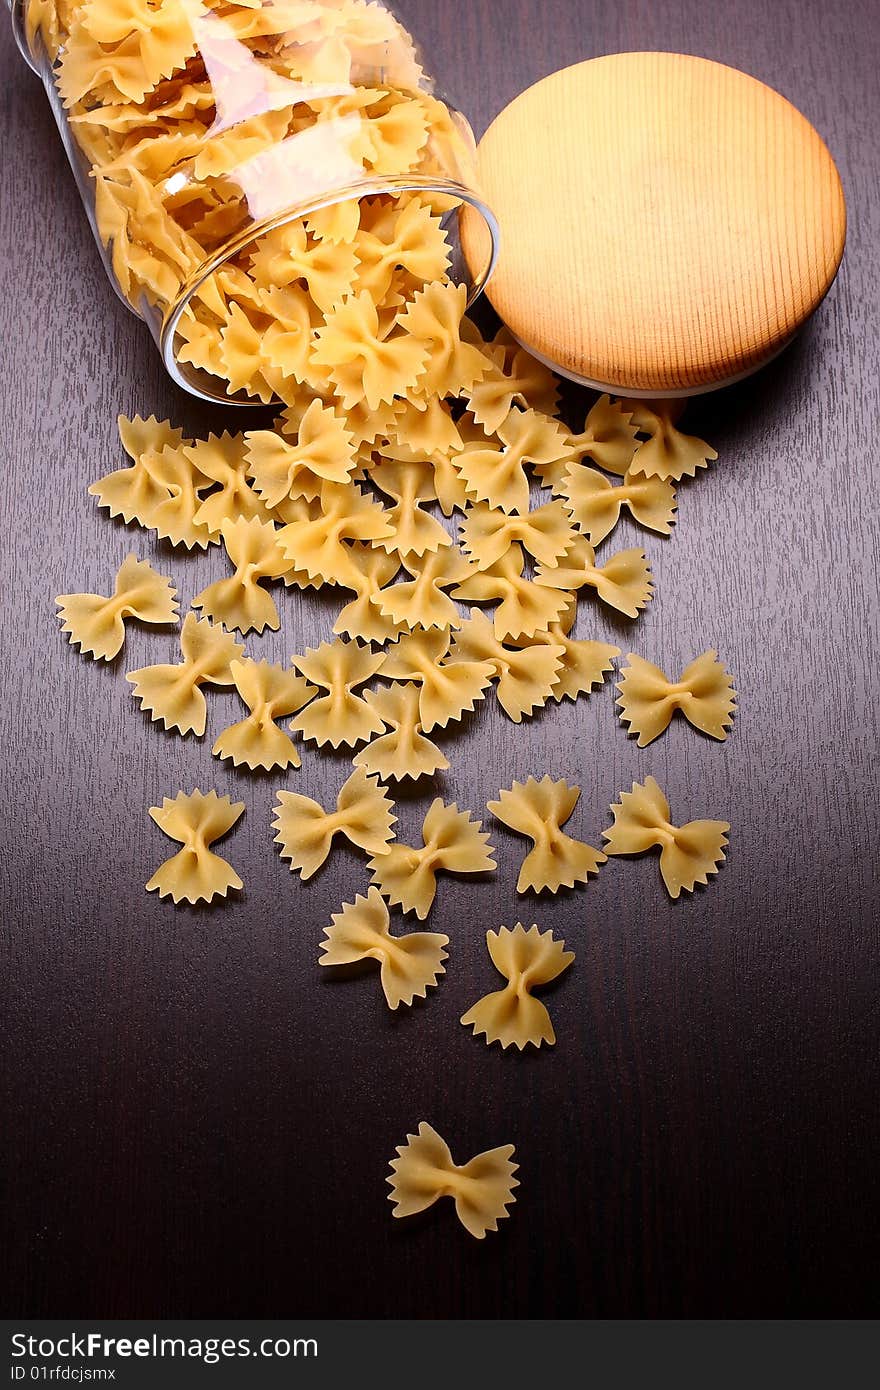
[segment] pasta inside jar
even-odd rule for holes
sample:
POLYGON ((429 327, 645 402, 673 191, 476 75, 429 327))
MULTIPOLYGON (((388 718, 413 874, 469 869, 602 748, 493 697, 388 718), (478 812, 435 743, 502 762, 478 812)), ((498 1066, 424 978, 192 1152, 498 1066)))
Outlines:
POLYGON ((259 404, 279 399, 293 409, 317 397, 374 410, 393 401, 417 398, 431 342, 413 325, 412 305, 429 285, 461 291, 441 302, 447 319, 472 301, 494 269, 498 230, 475 185, 473 137, 465 118, 437 94, 412 37, 387 6, 372 0, 84 0, 14 0, 13 17, 21 50, 43 78, 112 282, 123 300, 149 324, 170 374, 183 386, 204 398, 259 404), (459 220, 466 214, 484 249, 470 271, 459 248, 459 220))

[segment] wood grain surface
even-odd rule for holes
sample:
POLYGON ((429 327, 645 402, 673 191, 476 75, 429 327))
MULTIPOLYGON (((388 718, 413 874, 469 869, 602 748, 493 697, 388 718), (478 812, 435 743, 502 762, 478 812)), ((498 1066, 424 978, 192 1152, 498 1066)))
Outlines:
POLYGON ((606 56, 570 66, 529 88, 495 119, 479 145, 481 186, 503 229, 499 263, 487 297, 521 341, 583 383, 622 394, 684 394, 727 385, 767 362, 790 340, 826 294, 843 253, 846 217, 840 178, 825 144, 797 109, 767 85, 727 65, 683 54, 640 52, 606 56))
MULTIPOLYGON (((300 774, 243 777, 210 758, 211 736, 234 716, 234 696, 211 696, 208 739, 180 741, 147 722, 130 697, 123 670, 172 657, 174 637, 132 628, 124 657, 106 669, 80 659, 58 634, 53 595, 102 586, 128 548, 160 560, 189 600, 216 572, 216 556, 181 557, 108 520, 85 494, 89 482, 118 463, 116 412, 154 412, 194 430, 239 426, 238 415, 188 401, 164 376, 150 338, 108 287, 41 91, 4 34, 2 42, 2 270, 3 760, 3 1135, 7 1170, 0 1251, 7 1313, 35 1316, 653 1317, 871 1315, 878 1309, 877 748, 878 185, 877 9, 840 0, 733 0, 723 8, 692 0, 552 0, 401 0, 398 9, 422 39, 440 81, 482 129, 520 89, 556 68, 599 53, 649 47, 694 52, 741 66, 790 98, 825 137, 842 173, 852 219, 843 272, 807 331, 761 376, 691 406, 688 419, 719 448, 719 463, 680 495, 679 524, 668 542, 623 523, 618 538, 647 546, 658 595, 637 625, 617 624, 584 599, 576 632, 610 639, 674 671, 712 645, 736 675, 741 710, 727 744, 714 745, 678 719, 658 743, 640 751, 615 719, 613 687, 518 727, 486 707, 447 746, 452 767, 436 786, 474 812, 514 778, 547 772, 579 781, 584 792, 569 829, 596 843, 618 791, 654 773, 679 813, 731 821, 729 860, 708 889, 671 904, 652 858, 610 861, 587 890, 538 901, 514 894, 523 841, 493 824, 501 871, 483 883, 445 879, 431 924, 451 936, 447 978, 424 1005, 392 1017, 373 977, 330 982, 315 965, 322 926, 368 880, 363 860, 341 848, 308 886, 293 879, 271 845, 270 806, 279 785, 330 797, 347 765, 307 750, 300 774), (426 1118, 460 1157, 514 1141, 523 1180, 511 1219, 481 1244, 464 1235, 447 1203, 409 1222, 392 1222, 384 1178, 396 1144, 426 1118), (578 958, 548 996, 559 1042, 539 1055, 510 1056, 484 1046, 457 1019, 496 980, 484 946, 485 929, 521 920, 555 928, 578 958), (213 911, 175 910, 142 889, 167 847, 145 808, 194 784, 243 798, 247 814, 223 845, 247 885, 241 900, 213 911)), ((280 659, 329 633, 331 608, 290 592, 280 634, 250 648, 280 659)), ((435 788, 402 801, 400 833, 412 835, 435 788)), ((580 423, 590 396, 572 390, 566 406, 580 423)))

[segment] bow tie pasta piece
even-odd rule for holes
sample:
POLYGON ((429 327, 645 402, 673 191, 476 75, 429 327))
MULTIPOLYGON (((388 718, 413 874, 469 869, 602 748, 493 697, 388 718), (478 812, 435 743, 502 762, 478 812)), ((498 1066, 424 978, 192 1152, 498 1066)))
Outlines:
POLYGON ((596 566, 594 549, 584 536, 579 536, 554 569, 540 565, 534 581, 536 586, 573 591, 585 586, 592 588, 603 602, 629 617, 636 618, 653 596, 652 574, 644 553, 636 548, 618 552, 602 566, 596 566))
POLYGON ((178 730, 182 735, 192 731, 201 737, 205 732, 207 709, 205 697, 199 687, 204 683, 220 686, 233 685, 231 662, 242 656, 244 648, 228 633, 191 613, 185 617, 180 638, 183 662, 175 665, 155 665, 127 673, 126 678, 133 686, 133 695, 154 721, 159 720, 167 730, 178 730))
MULTIPOLYGON (((395 400, 372 410, 363 402, 350 408, 345 415, 346 426, 352 435, 355 446, 358 450, 374 445, 379 448, 379 440, 386 444, 392 436, 396 437, 399 414, 408 406, 408 402, 395 400)), ((284 432, 285 411, 279 423, 284 432)))
POLYGON ((333 633, 359 639, 363 642, 382 644, 399 636, 402 628, 382 613, 378 605, 378 594, 381 588, 393 580, 399 569, 399 558, 367 543, 353 542, 350 548, 351 557, 358 575, 350 576, 356 597, 342 608, 333 627, 333 633))
POLYGON ((667 728, 676 710, 680 710, 688 721, 703 732, 720 741, 726 740, 737 698, 733 680, 713 650, 708 650, 688 665, 677 683, 671 682, 660 668, 630 652, 618 685, 621 722, 628 726, 630 733, 638 735, 638 746, 647 746, 667 728))
POLYGON ((461 326, 467 305, 467 291, 465 285, 443 284, 436 281, 416 293, 400 318, 400 324, 419 341, 427 341, 431 348, 425 372, 419 384, 421 392, 439 397, 459 396, 469 391, 485 373, 490 364, 478 347, 462 340, 461 326))
POLYGON ((367 168, 386 176, 404 175, 417 165, 419 153, 426 144, 428 137, 428 104, 417 99, 388 91, 370 109, 369 118, 362 122, 360 130, 360 156, 367 168))
POLYGON ((534 411, 513 409, 498 428, 497 433, 501 448, 467 444, 455 460, 468 492, 478 501, 488 502, 491 507, 507 512, 525 513, 529 508, 529 479, 525 469, 526 464, 535 465, 537 471, 567 457, 565 431, 559 422, 534 411))
POLYGON ((60 595, 56 600, 63 632, 67 633, 72 645, 79 646, 83 655, 90 655, 96 660, 111 661, 122 648, 125 638, 124 620, 131 617, 143 623, 160 625, 176 623, 179 618, 177 592, 170 581, 159 574, 146 562, 129 553, 120 565, 115 580, 113 595, 109 598, 89 593, 60 595))
POLYGON ((443 452, 439 450, 432 455, 432 461, 434 472, 434 486, 440 508, 444 516, 451 517, 455 510, 465 513, 469 501, 464 481, 455 463, 458 454, 451 451, 443 452))
POLYGON ((509 1216, 508 1207, 516 1201, 513 1191, 520 1183, 513 1175, 519 1168, 512 1160, 515 1150, 511 1144, 481 1153, 464 1165, 455 1165, 446 1143, 429 1124, 421 1122, 417 1134, 408 1135, 406 1143, 396 1149, 398 1157, 390 1162, 392 1176, 387 1180, 392 1189, 388 1199, 394 1204, 393 1216, 400 1219, 426 1210, 442 1197, 449 1196, 454 1200, 457 1216, 468 1232, 477 1239, 483 1239, 488 1231, 498 1231, 498 1221, 509 1216))
POLYGON ((707 884, 709 876, 716 874, 725 854, 729 824, 712 820, 697 820, 678 827, 670 823, 670 806, 657 781, 649 776, 643 784, 634 783, 631 792, 621 794, 620 802, 611 806, 613 821, 611 829, 603 832, 608 855, 629 855, 640 854, 655 846, 660 847, 660 872, 670 897, 677 900, 682 890, 691 892, 697 883, 707 884))
POLYGON ((449 763, 439 748, 423 734, 419 718, 419 687, 416 683, 396 684, 376 692, 367 691, 365 698, 370 709, 390 731, 377 737, 356 755, 352 762, 385 780, 414 779, 448 769, 449 763))
POLYGON ((67 106, 72 106, 93 89, 110 82, 121 96, 136 104, 141 103, 149 92, 174 72, 183 68, 196 49, 195 33, 182 0, 165 0, 160 8, 153 9, 144 1, 117 7, 92 0, 84 6, 74 30, 64 45, 57 78, 59 89, 67 106))
POLYGON ((477 701, 483 698, 496 673, 495 665, 492 661, 460 659, 450 664, 446 660, 450 651, 450 632, 442 628, 405 634, 387 650, 381 670, 382 678, 395 681, 416 681, 420 686, 418 706, 420 726, 427 732, 459 720, 466 711, 472 711, 477 701))
POLYGON ((230 669, 237 692, 250 711, 247 718, 229 727, 219 735, 211 752, 222 759, 231 759, 236 768, 243 764, 252 770, 298 767, 302 764, 299 754, 291 739, 278 726, 276 721, 299 710, 317 693, 317 689, 296 673, 265 661, 244 660, 231 662, 230 669))
POLYGON ((268 507, 274 507, 289 497, 319 495, 322 480, 345 485, 357 465, 352 437, 343 420, 316 398, 309 406, 299 423, 296 446, 292 444, 281 434, 271 430, 250 431, 246 437, 248 466, 255 489, 268 507))
MULTIPOLYGON (((599 397, 589 412, 582 432, 568 435, 568 461, 579 462, 587 456, 604 471, 623 477, 630 468, 637 445, 637 428, 632 414, 636 402, 613 402, 606 393, 599 397)), ((563 483, 567 462, 547 470, 536 469, 547 484, 557 491, 563 483)))
MULTIPOLYGON (((183 311, 176 326, 177 358, 182 363, 188 363, 211 375, 222 378, 224 373, 218 324, 211 322, 204 322, 196 316, 196 309, 192 301, 183 311)), ((101 185, 100 180, 96 186, 100 191, 101 185)))
POLYGON ((510 515, 481 503, 468 507, 460 528, 462 548, 479 570, 486 570, 501 559, 514 543, 519 543, 532 557, 550 567, 555 566, 575 539, 575 533, 560 501, 552 501, 522 515, 510 515))
POLYGON ((395 1011, 400 1004, 411 1005, 415 997, 425 998, 429 987, 435 987, 439 976, 445 972, 447 936, 433 932, 416 932, 401 936, 391 935, 388 908, 377 889, 371 887, 366 896, 357 895, 353 903, 344 904, 340 912, 332 916, 331 925, 325 929, 319 965, 336 966, 374 960, 380 964, 380 983, 389 1007, 395 1011))
POLYGON ((365 641, 380 644, 396 639, 405 628, 381 612, 380 601, 381 591, 393 581, 400 571, 400 560, 396 553, 386 551, 367 542, 353 542, 348 549, 356 572, 346 576, 344 586, 341 580, 336 581, 339 586, 352 589, 357 596, 340 611, 333 630, 338 635, 345 635, 365 641))
POLYGON ((194 513, 193 521, 197 527, 206 527, 213 537, 220 534, 224 522, 255 519, 265 522, 272 519, 268 508, 250 485, 247 476, 246 436, 225 432, 219 436, 213 435, 185 446, 183 451, 195 472, 219 486, 205 497, 194 513))
POLYGON ((304 796, 283 790, 279 792, 273 828, 277 830, 274 841, 280 845, 281 858, 290 861, 291 872, 299 871, 303 880, 308 880, 327 859, 335 834, 343 834, 353 844, 376 857, 370 865, 389 852, 392 830, 397 818, 393 814, 394 805, 377 779, 369 777, 363 769, 357 768, 340 789, 334 811, 328 812, 318 803, 304 796))
POLYGON ((166 496, 151 510, 150 525, 160 539, 167 539, 172 546, 181 545, 188 549, 198 548, 205 549, 220 538, 205 525, 196 522, 196 514, 201 507, 202 495, 211 485, 211 481, 195 469, 183 446, 168 447, 144 460, 144 466, 148 468, 157 484, 165 488, 166 496))
POLYGON ((271 231, 257 241, 250 259, 253 280, 258 287, 269 290, 301 283, 305 285, 312 300, 323 313, 328 313, 338 306, 351 289, 357 266, 357 254, 354 245, 342 243, 333 244, 319 238, 310 237, 303 222, 294 221, 271 231))
POLYGON ((599 545, 616 527, 624 504, 638 523, 664 536, 670 536, 677 508, 674 486, 668 480, 627 472, 620 486, 615 486, 599 472, 583 464, 571 462, 559 487, 565 506, 578 528, 593 546, 599 545))
POLYGON ((392 527, 381 505, 354 486, 324 482, 321 487, 319 516, 315 519, 292 522, 286 525, 277 533, 278 543, 294 567, 325 583, 336 583, 356 590, 358 583, 357 567, 345 540, 377 541, 391 535, 392 527))
POLYGON ((132 461, 132 466, 110 472, 89 487, 89 494, 98 498, 99 506, 107 508, 112 518, 121 515, 126 523, 136 522, 144 527, 152 527, 155 508, 169 497, 168 490, 153 474, 149 463, 167 448, 178 449, 183 441, 182 431, 173 429, 167 421, 161 423, 153 415, 145 420, 136 415, 132 420, 120 414, 118 424, 121 443, 132 461))
POLYGON ((655 409, 641 401, 624 402, 625 408, 631 410, 633 422, 640 433, 648 436, 639 444, 632 459, 630 472, 675 481, 695 476, 697 469, 706 467, 709 462, 717 459, 717 452, 699 438, 682 433, 675 424, 677 401, 655 403, 655 409))
POLYGON ((223 522, 222 535, 227 554, 236 571, 231 577, 211 584, 193 600, 193 608, 200 609, 213 620, 245 634, 252 631, 262 633, 266 627, 276 632, 281 625, 278 610, 270 594, 258 582, 262 579, 277 579, 291 569, 291 563, 278 544, 278 533, 272 522, 263 522, 255 518, 223 522))
POLYGON ((556 1036, 546 1005, 532 996, 532 989, 550 983, 565 971, 575 959, 574 952, 564 950, 564 942, 554 938, 551 931, 541 933, 535 924, 527 931, 518 922, 512 931, 504 926, 497 931, 488 931, 486 937, 489 954, 497 970, 508 982, 504 989, 485 995, 461 1017, 461 1024, 473 1027, 475 1036, 485 1035, 487 1044, 499 1042, 504 1049, 513 1044, 521 1051, 529 1044, 539 1048, 544 1043, 555 1044, 556 1036))
MULTIPOLYGON (((493 625, 486 615, 473 608, 469 617, 454 636, 449 658, 450 666, 462 661, 466 663, 486 663, 492 666, 497 679, 496 696, 504 712, 513 722, 518 723, 544 705, 554 689, 562 668, 563 647, 548 640, 526 650, 505 647, 495 635, 493 625)), ((545 634, 538 634, 540 640, 545 634)))
POLYGON ((241 879, 227 861, 209 849, 211 844, 229 831, 240 818, 245 808, 242 802, 233 803, 228 796, 219 796, 212 790, 206 794, 197 789, 189 794, 181 792, 173 799, 164 798, 162 806, 150 808, 150 816, 163 833, 184 846, 181 850, 162 864, 146 884, 147 891, 158 891, 160 898, 171 896, 175 904, 181 901, 210 903, 216 896, 225 897, 231 888, 239 890, 243 887, 241 879))
POLYGON ((396 270, 401 267, 417 286, 443 279, 448 268, 451 251, 439 219, 433 216, 429 207, 414 197, 401 205, 389 205, 365 199, 362 204, 362 225, 353 241, 358 262, 356 291, 366 290, 376 305, 383 300, 391 287, 396 270))
POLYGON ((591 694, 595 686, 602 684, 612 668, 612 659, 620 654, 620 649, 613 645, 590 639, 575 639, 570 636, 578 606, 572 595, 559 621, 523 644, 534 651, 544 646, 561 653, 561 664, 550 691, 551 698, 558 703, 565 699, 575 700, 581 694, 591 694))
POLYGON ((487 361, 487 369, 483 377, 465 394, 474 419, 490 433, 496 433, 515 403, 548 416, 555 416, 559 399, 558 383, 553 373, 516 344, 509 352, 497 338, 494 344, 481 346, 487 361))
POLYGON ((430 349, 430 344, 418 340, 405 331, 381 330, 378 312, 369 294, 363 291, 350 297, 327 317, 324 327, 316 332, 311 361, 316 366, 325 367, 345 410, 362 401, 372 410, 406 394, 414 387, 424 372, 430 349))
POLYGON ((259 308, 272 320, 264 334, 262 370, 280 396, 285 396, 297 386, 301 387, 310 381, 310 351, 313 331, 321 319, 310 296, 298 286, 284 286, 259 290, 259 308))
POLYGON ((514 781, 512 789, 500 791, 498 800, 488 803, 488 808, 503 824, 532 840, 534 847, 524 859, 517 882, 517 893, 550 891, 555 894, 562 887, 572 888, 577 883, 586 883, 590 874, 596 874, 607 857, 605 853, 567 835, 560 829, 572 814, 580 794, 580 788, 546 776, 539 782, 530 776, 525 784, 514 781))
MULTIPOLYGON (((389 426, 386 437, 393 435, 398 445, 410 449, 413 453, 432 460, 436 468, 441 468, 445 472, 449 454, 461 449, 463 441, 449 404, 437 397, 428 397, 417 393, 410 395, 404 403, 398 402, 393 424, 389 426)), ((443 495, 438 486, 438 497, 445 515, 449 515, 453 507, 446 508, 443 495)), ((466 496, 462 480, 456 471, 455 476, 462 499, 466 496)))
POLYGON ((257 325, 240 304, 231 300, 220 335, 219 355, 222 368, 221 376, 227 381, 227 394, 231 396, 239 392, 256 397, 264 404, 270 404, 275 394, 274 387, 269 384, 264 369, 272 367, 268 352, 269 344, 261 326, 257 325))
POLYGON ((363 698, 354 693, 355 688, 371 679, 381 667, 384 655, 354 641, 337 640, 292 658, 292 664, 304 678, 328 693, 307 706, 290 725, 290 729, 322 747, 329 743, 334 749, 342 745, 351 747, 383 731, 383 719, 363 698))
POLYGON ((398 624, 409 628, 440 629, 460 627, 461 618, 455 603, 443 590, 461 582, 471 571, 471 565, 455 547, 443 547, 435 552, 429 552, 424 558, 406 555, 400 557, 403 568, 413 576, 412 580, 394 584, 381 591, 376 600, 381 612, 398 624))
POLYGON ((392 529, 392 534, 378 540, 377 544, 386 551, 418 557, 452 544, 452 539, 440 522, 422 509, 419 504, 436 500, 433 468, 430 463, 415 461, 399 461, 392 458, 384 458, 370 472, 370 481, 382 492, 393 499, 395 505, 387 511, 386 518, 392 529))
POLYGON ((568 594, 550 586, 549 576, 558 571, 549 569, 546 587, 530 580, 523 574, 525 559, 521 545, 514 543, 500 559, 487 569, 472 574, 453 591, 453 598, 480 603, 496 603, 493 616, 495 635, 501 641, 532 637, 558 620, 568 601, 568 594))
POLYGON ((436 875, 440 870, 458 874, 482 873, 496 870, 488 834, 481 833, 481 822, 473 820, 468 811, 459 811, 455 803, 447 804, 437 797, 425 816, 422 830, 423 846, 416 848, 397 843, 388 845, 385 852, 370 861, 369 867, 380 893, 393 905, 398 905, 405 911, 414 911, 420 919, 426 918, 436 895, 436 875))

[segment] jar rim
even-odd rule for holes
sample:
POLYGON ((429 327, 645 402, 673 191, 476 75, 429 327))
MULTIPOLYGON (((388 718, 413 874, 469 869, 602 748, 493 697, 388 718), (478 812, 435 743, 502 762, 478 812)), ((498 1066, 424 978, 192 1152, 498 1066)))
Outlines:
POLYGON ((185 372, 175 357, 174 342, 177 326, 188 305, 208 278, 251 243, 273 231, 321 210, 341 203, 385 194, 395 196, 410 192, 452 197, 474 209, 482 218, 489 235, 488 254, 484 265, 475 273, 469 266, 471 278, 468 288, 467 308, 477 300, 494 272, 499 255, 500 229, 494 213, 475 190, 455 180, 412 176, 404 178, 386 176, 367 179, 288 207, 281 213, 249 226, 202 263, 186 283, 154 332, 164 366, 174 382, 192 395, 202 400, 239 407, 266 408, 266 403, 240 392, 230 395, 224 392, 222 380, 193 365, 191 372, 185 372), (216 390, 211 384, 216 379, 216 390))

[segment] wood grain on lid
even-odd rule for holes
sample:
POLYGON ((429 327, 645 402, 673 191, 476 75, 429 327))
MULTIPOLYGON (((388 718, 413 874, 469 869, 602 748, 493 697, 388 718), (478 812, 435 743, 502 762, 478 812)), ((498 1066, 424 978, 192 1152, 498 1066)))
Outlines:
MULTIPOLYGON (((815 309, 832 283, 844 249, 846 214, 841 182, 832 158, 817 132, 787 99, 737 69, 696 57, 660 52, 615 54, 560 70, 526 90, 497 117, 480 143, 480 174, 484 192, 500 221, 502 240, 499 268, 486 293, 516 337, 568 374, 617 389, 662 393, 705 389, 743 375, 774 355, 815 309)), ((463 237, 468 257, 478 251, 475 219, 464 218, 463 237)))

